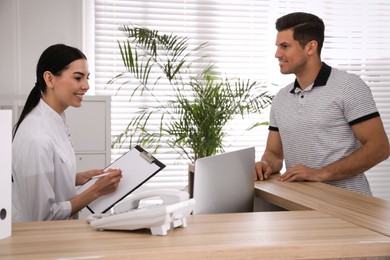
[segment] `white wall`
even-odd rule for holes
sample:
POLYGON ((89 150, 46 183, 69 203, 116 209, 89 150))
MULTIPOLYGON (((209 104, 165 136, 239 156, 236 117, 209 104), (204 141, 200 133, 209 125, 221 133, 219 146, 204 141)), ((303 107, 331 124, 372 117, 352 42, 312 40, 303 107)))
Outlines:
POLYGON ((62 43, 82 49, 83 29, 82 10, 83 0, 0 0, 0 63, 0 95, 28 95, 36 80, 35 73, 36 64, 40 55, 48 46, 58 43, 62 43))

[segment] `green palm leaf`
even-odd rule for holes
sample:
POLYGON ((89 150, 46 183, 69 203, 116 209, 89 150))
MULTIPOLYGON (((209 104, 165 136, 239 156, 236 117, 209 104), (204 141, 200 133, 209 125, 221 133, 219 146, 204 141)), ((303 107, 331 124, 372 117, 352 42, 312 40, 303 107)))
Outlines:
MULTIPOLYGON (((222 80, 213 65, 202 52, 206 42, 190 50, 187 36, 183 37, 172 34, 164 34, 157 31, 141 27, 123 25, 119 28, 126 35, 127 39, 118 43, 119 51, 126 71, 117 74, 108 82, 107 87, 120 82, 117 93, 125 86, 129 85, 133 86, 130 94, 129 101, 136 96, 147 96, 154 99, 156 106, 141 108, 134 114, 129 116, 129 122, 125 129, 113 139, 113 146, 133 145, 138 144, 152 149, 152 144, 155 152, 164 143, 192 162, 199 158, 215 154, 224 151, 223 140, 226 134, 224 127, 238 115, 244 117, 253 113, 258 114, 270 104, 273 96, 268 94, 256 81, 238 79, 230 80, 226 78, 222 80), (167 102, 161 101, 154 91, 160 87, 160 80, 169 83, 174 93, 167 102), (160 72, 159 76, 151 82, 150 74, 160 72), (200 68, 193 64, 201 61, 205 65, 200 68), (155 128, 156 119, 159 123, 159 128, 155 128)), ((258 122, 247 128, 248 131, 267 123, 265 122, 258 122)))

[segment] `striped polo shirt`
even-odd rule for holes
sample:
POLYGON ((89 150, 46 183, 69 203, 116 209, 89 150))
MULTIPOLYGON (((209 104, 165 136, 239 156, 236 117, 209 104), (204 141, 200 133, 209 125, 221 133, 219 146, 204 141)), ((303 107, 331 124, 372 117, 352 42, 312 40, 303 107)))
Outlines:
MULTIPOLYGON (((301 164, 314 168, 322 168, 336 161, 349 155, 361 147, 361 144, 354 134, 351 125, 379 116, 372 94, 368 86, 356 75, 335 69, 323 63, 322 67, 314 83, 302 91, 297 80, 279 91, 272 102, 269 127, 269 131, 279 131, 282 142, 286 168, 301 164)), ((365 175, 361 173, 353 177, 341 180, 326 182, 332 185, 349 190, 365 194, 372 195, 368 181, 365 175)))

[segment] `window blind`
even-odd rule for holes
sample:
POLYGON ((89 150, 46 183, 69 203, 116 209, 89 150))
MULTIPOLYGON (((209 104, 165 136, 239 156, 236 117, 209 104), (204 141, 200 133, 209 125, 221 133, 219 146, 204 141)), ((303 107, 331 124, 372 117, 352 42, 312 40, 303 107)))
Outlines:
MULTIPOLYGON (((273 93, 293 80, 294 75, 281 75, 274 55, 276 31, 274 24, 277 18, 289 12, 301 11, 314 13, 324 20, 326 27, 326 37, 322 57, 329 65, 358 74, 371 88, 386 129, 390 132, 390 53, 388 49, 390 42, 390 4, 385 1, 343 1, 327 0, 321 1, 243 0, 239 1, 219 0, 208 1, 192 0, 145 0, 137 1, 115 0, 95 0, 92 8, 86 8, 86 12, 93 16, 93 36, 85 38, 87 42, 94 42, 93 62, 90 66, 94 79, 95 94, 112 96, 112 137, 122 131, 139 106, 148 106, 152 101, 146 98, 129 102, 129 92, 124 88, 120 91, 107 87, 107 82, 114 76, 124 70, 117 42, 125 37, 119 29, 119 25, 137 25, 162 32, 188 37, 192 46, 207 42, 206 51, 222 74, 232 78, 237 77, 254 80, 270 86, 269 91, 273 93)), ((147 183, 146 187, 184 188, 187 184, 187 173, 188 161, 178 157, 176 153, 163 145, 155 156, 167 165, 166 169, 155 176, 147 183)), ((243 132, 243 127, 248 121, 238 119, 227 126, 226 151, 252 146, 256 146, 256 159, 260 159, 265 147, 266 137, 268 133, 267 126, 260 127, 250 132, 243 132)), ((386 188, 390 183, 390 162, 386 161, 367 172, 375 196, 390 199, 390 190, 386 188)), ((159 88, 158 96, 163 99, 172 94, 169 86, 159 88)), ((112 149, 113 160, 122 154, 126 149, 112 149)), ((267 109, 261 116, 264 120, 268 120, 267 109)))

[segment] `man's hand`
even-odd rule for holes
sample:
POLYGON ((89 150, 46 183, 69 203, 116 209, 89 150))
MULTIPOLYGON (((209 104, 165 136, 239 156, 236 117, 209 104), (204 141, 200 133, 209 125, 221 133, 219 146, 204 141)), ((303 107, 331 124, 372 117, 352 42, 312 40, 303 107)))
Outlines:
POLYGON ((311 168, 301 164, 299 164, 287 169, 287 171, 279 177, 280 182, 281 181, 289 182, 298 181, 304 181, 321 182, 323 176, 321 175, 325 172, 323 170, 311 168))
POLYGON ((264 161, 258 161, 260 162, 256 162, 255 166, 256 172, 256 176, 255 180, 261 180, 259 181, 267 180, 272 173, 272 170, 268 163, 264 161))

